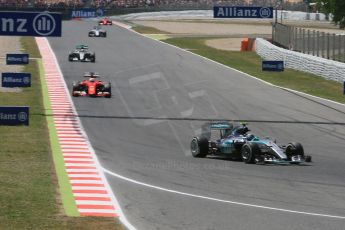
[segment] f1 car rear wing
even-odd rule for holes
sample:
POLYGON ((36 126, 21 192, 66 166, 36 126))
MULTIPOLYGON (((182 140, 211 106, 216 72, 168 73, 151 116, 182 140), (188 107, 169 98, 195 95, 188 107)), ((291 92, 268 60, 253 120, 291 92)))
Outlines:
POLYGON ((230 133, 233 128, 233 124, 231 122, 225 121, 210 121, 212 122, 207 122, 202 125, 202 135, 206 137, 208 137, 209 140, 214 139, 221 139, 225 137, 226 135, 230 133))
POLYGON ((211 129, 218 130, 226 130, 224 129, 229 130, 230 128, 230 131, 233 127, 233 125, 231 123, 227 122, 212 122, 209 124, 209 128, 211 129))
POLYGON ((84 75, 84 77, 88 77, 99 78, 100 77, 99 73, 93 72, 85 72, 84 75))
POLYGON ((77 45, 76 48, 77 50, 82 49, 88 49, 88 45, 84 45, 80 44, 82 45, 77 45))

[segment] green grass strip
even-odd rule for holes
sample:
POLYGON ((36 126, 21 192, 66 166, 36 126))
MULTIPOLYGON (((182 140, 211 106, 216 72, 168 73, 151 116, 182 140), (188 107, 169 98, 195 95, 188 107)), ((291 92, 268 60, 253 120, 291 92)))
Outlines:
POLYGON ((54 124, 53 117, 51 113, 51 105, 49 99, 47 86, 44 75, 44 69, 43 64, 41 59, 39 59, 39 68, 41 84, 44 104, 44 106, 46 113, 46 118, 48 126, 49 133, 51 146, 56 172, 57 177, 63 205, 65 211, 67 216, 80 216, 79 212, 77 209, 67 174, 65 170, 64 162, 62 152, 58 141, 57 132, 54 124))

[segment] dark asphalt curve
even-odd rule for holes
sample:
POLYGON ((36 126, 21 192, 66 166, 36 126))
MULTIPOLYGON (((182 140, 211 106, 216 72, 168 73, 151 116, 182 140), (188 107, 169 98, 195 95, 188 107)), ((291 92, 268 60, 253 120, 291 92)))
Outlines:
POLYGON ((82 79, 83 72, 95 71, 103 75, 103 79, 112 82, 113 98, 73 98, 78 114, 103 167, 112 172, 134 180, 167 189, 203 196, 195 197, 161 190, 133 183, 107 174, 108 179, 129 221, 139 229, 260 229, 264 230, 311 229, 345 229, 345 219, 335 217, 345 217, 345 107, 337 104, 280 89, 192 54, 144 37, 117 26, 107 27, 108 38, 87 38, 87 32, 93 27, 93 22, 65 22, 63 26, 63 38, 49 38, 70 91, 73 81, 82 79), (261 136, 273 136, 282 145, 294 140, 303 143, 306 152, 313 156, 313 163, 308 166, 277 166, 247 165, 241 162, 218 159, 193 159, 189 152, 190 141, 203 123, 202 119, 223 119, 248 121, 252 132, 261 136), (76 44, 86 44, 96 52, 96 63, 69 63, 67 57, 76 44), (260 206, 258 207, 224 202, 231 201, 260 206), (274 207, 282 210, 270 210, 263 207, 274 207), (206 200, 207 196, 218 200, 206 200), (288 210, 306 213, 286 212, 288 210), (322 214, 331 216, 320 216, 312 214, 322 214))

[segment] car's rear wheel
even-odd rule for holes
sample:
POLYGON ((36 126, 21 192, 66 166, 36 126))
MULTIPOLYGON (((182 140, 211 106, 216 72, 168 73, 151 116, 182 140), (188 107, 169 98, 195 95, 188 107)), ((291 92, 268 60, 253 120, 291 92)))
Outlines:
POLYGON ((194 137, 191 142, 191 152, 193 157, 199 158, 203 158, 207 156, 209 149, 209 143, 207 138, 203 137, 197 138, 199 137, 194 137))
POLYGON ((241 149, 241 153, 242 159, 246 164, 250 164, 255 163, 255 161, 256 157, 260 155, 260 150, 259 146, 255 143, 247 142, 249 143, 244 144, 241 149))
POLYGON ((73 81, 72 86, 72 96, 76 97, 77 95, 78 97, 78 94, 74 92, 76 91, 80 91, 80 89, 79 82, 73 81))

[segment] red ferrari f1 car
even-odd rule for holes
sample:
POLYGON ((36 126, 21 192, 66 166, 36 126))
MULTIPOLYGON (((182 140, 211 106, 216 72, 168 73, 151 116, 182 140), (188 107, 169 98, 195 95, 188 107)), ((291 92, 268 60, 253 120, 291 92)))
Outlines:
POLYGON ((97 23, 100 25, 112 25, 112 21, 110 20, 108 20, 110 19, 106 17, 102 19, 97 23))
POLYGON ((91 72, 88 72, 84 74, 84 77, 86 77, 89 79, 83 81, 73 82, 72 96, 76 97, 81 96, 99 97, 103 97, 110 98, 111 96, 111 86, 110 82, 104 82, 100 80, 96 79, 99 78, 99 74, 91 72))

